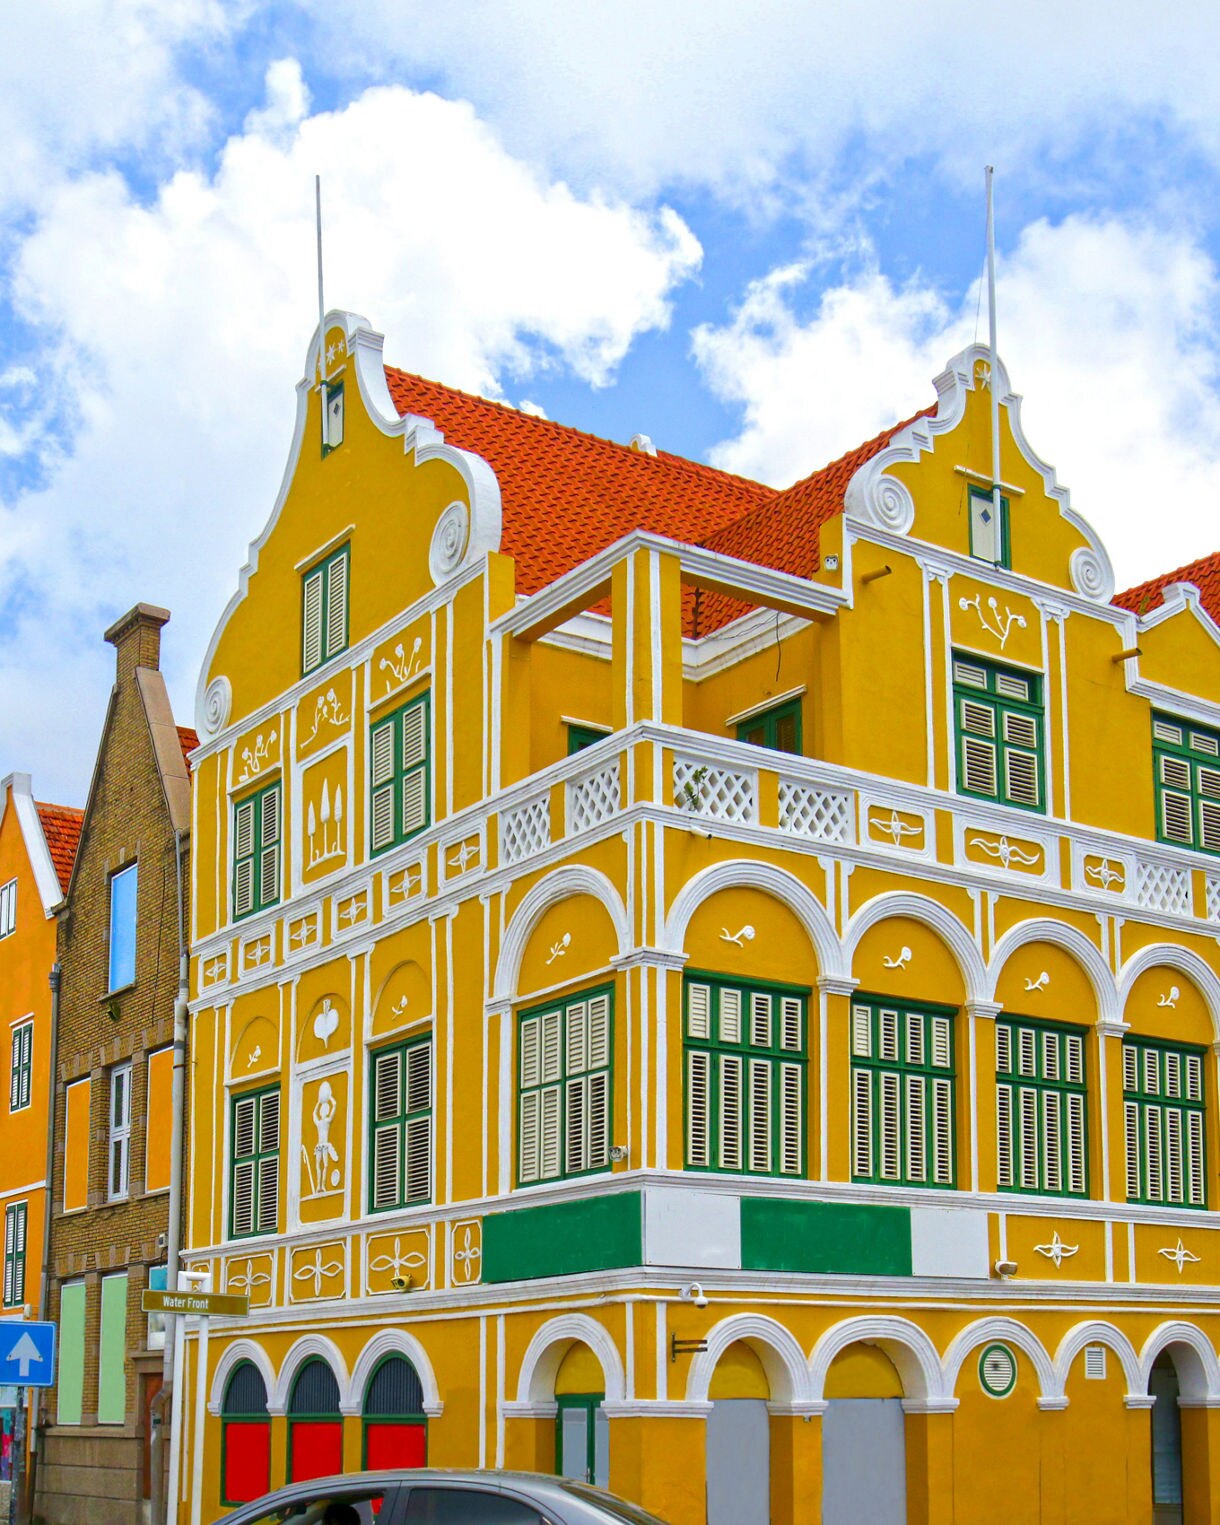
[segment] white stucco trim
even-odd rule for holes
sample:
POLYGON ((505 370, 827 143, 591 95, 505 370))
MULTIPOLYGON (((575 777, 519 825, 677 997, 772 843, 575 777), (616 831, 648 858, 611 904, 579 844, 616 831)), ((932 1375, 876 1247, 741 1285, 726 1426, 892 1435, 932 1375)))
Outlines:
POLYGON ((930 1338, 922 1328, 908 1319, 892 1315, 874 1315, 846 1319, 824 1332, 815 1346, 809 1360, 810 1398, 815 1401, 824 1401, 826 1377, 832 1362, 843 1349, 854 1343, 872 1344, 882 1349, 898 1371, 907 1401, 939 1404, 927 1412, 950 1411, 942 1405, 956 1406, 952 1393, 946 1390, 940 1358, 930 1338))
POLYGON ((759 1359, 767 1376, 771 1402, 786 1406, 810 1402, 809 1375, 804 1352, 790 1331, 775 1319, 761 1314, 741 1313, 722 1319, 706 1335, 707 1350, 694 1355, 688 1375, 685 1398, 688 1403, 702 1404, 708 1401, 709 1387, 716 1365, 729 1346, 740 1341, 748 1346, 759 1359))
POLYGON ((409 1361, 419 1377, 423 1392, 423 1411, 429 1417, 438 1417, 443 1409, 436 1376, 426 1350, 415 1336, 403 1328, 382 1328, 369 1339, 356 1361, 348 1385, 341 1399, 341 1412, 346 1415, 359 1415, 363 1412, 365 1389, 376 1368, 383 1358, 398 1355, 409 1361))
POLYGON ((1185 946, 1167 943, 1153 943, 1143 947, 1123 964, 1117 982, 1120 1018, 1124 1011, 1135 981, 1150 968, 1161 967, 1172 968, 1193 981, 1207 1006, 1212 1020, 1214 1038, 1220 1041, 1220 978, 1197 953, 1185 946))
POLYGON ((274 1368, 264 1348, 252 1339, 239 1338, 226 1346, 217 1363, 213 1376, 207 1411, 214 1417, 221 1415, 225 1390, 234 1369, 244 1361, 249 1361, 258 1369, 263 1379, 267 1395, 269 1413, 273 1412, 272 1397, 276 1380, 274 1368))
POLYGON ((604 1326, 588 1315, 573 1313, 553 1318, 536 1331, 523 1357, 517 1388, 516 1412, 547 1406, 554 1412, 554 1384, 560 1366, 570 1347, 577 1342, 585 1344, 597 1357, 602 1367, 604 1382, 604 1399, 607 1404, 622 1404, 626 1399, 626 1383, 621 1359, 614 1339, 604 1326))
POLYGON ((285 1414, 294 1379, 300 1367, 309 1359, 317 1357, 327 1362, 335 1375, 342 1403, 344 1393, 351 1387, 346 1365, 338 1346, 326 1336, 311 1332, 300 1337, 291 1347, 285 1357, 269 1400, 269 1410, 275 1414, 285 1414))
POLYGON ((1006 1316, 992 1316, 973 1321, 958 1332, 946 1350, 942 1364, 946 1393, 954 1394, 961 1370, 968 1356, 981 1345, 995 1342, 1014 1346, 1027 1356, 1035 1368, 1039 1384, 1039 1397, 1054 1399, 1063 1395, 1056 1385, 1053 1363, 1043 1344, 1026 1325, 1006 1316))
POLYGON ((853 966, 856 951, 865 933, 880 922, 897 917, 904 917, 923 923, 938 935, 954 956, 963 978, 966 1002, 987 1001, 991 996, 986 968, 974 936, 958 918, 944 905, 920 894, 908 891, 889 891, 872 898, 858 909, 846 927, 843 940, 843 956, 848 977, 854 977, 853 966))
POLYGON ((1100 950, 1084 933, 1072 925, 1043 918, 1035 918, 1016 923, 996 942, 988 968, 988 999, 994 1001, 999 978, 1009 958, 1022 947, 1033 942, 1044 942, 1062 949, 1080 966, 1090 981, 1097 999, 1097 1018, 1102 1023, 1120 1022, 1122 1010, 1115 979, 1100 950))
POLYGON ((1220 1400, 1220 1361, 1212 1344, 1200 1329, 1186 1321, 1167 1321, 1157 1326, 1147 1338, 1139 1356, 1140 1379, 1139 1393, 1147 1393, 1153 1363, 1163 1351, 1168 1351, 1176 1368, 1182 1400, 1202 1406, 1204 1399, 1209 1405, 1220 1400))
POLYGON ((582 864, 569 864, 547 874, 529 890, 515 910, 503 935, 491 997, 493 1003, 511 1002, 518 993, 520 967, 530 935, 545 912, 552 906, 575 895, 586 894, 598 901, 607 911, 613 924, 619 957, 626 954, 632 942, 626 909, 617 889, 609 878, 598 870, 582 864))
POLYGON ((1054 1356, 1054 1392, 1061 1395, 1065 1393, 1072 1367, 1080 1352, 1090 1345, 1107 1346, 1118 1358, 1126 1380, 1127 1398, 1143 1396, 1147 1391, 1138 1356, 1130 1340, 1118 1327, 1104 1320, 1090 1320, 1073 1325, 1063 1336, 1054 1356))

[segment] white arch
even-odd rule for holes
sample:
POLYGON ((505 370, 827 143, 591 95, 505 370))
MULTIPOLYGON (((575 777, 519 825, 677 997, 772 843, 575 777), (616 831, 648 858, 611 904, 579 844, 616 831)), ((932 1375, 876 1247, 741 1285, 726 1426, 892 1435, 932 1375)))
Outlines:
POLYGON ((707 1403, 710 1383, 716 1365, 729 1346, 739 1341, 744 1342, 758 1357, 767 1376, 772 1402, 781 1406, 809 1402, 808 1370, 803 1350, 789 1330, 774 1319, 763 1315, 743 1313, 726 1317, 711 1328, 706 1337, 706 1350, 695 1355, 688 1374, 686 1401, 707 1403))
POLYGON ((1037 1336, 1019 1321, 1003 1316, 992 1316, 975 1320, 958 1332, 946 1350, 943 1363, 945 1391, 954 1395, 961 1369, 967 1357, 981 1345, 993 1342, 1002 1342, 1016 1347, 1026 1355, 1034 1366, 1038 1379, 1041 1399, 1054 1399, 1060 1396, 1055 1389, 1055 1371, 1047 1351, 1037 1336))
POLYGON ((917 1405, 927 1404, 942 1408, 957 1406, 951 1391, 946 1389, 938 1353, 925 1331, 909 1320, 897 1316, 880 1315, 846 1319, 825 1331, 815 1346, 809 1360, 810 1397, 815 1401, 823 1401, 826 1378, 831 1364, 842 1350, 854 1343, 872 1344, 882 1349, 895 1366, 901 1379, 905 1398, 917 1405))
POLYGON ((713 865, 697 873, 682 886, 671 904, 661 936, 661 948, 682 953, 690 920, 695 910, 707 899, 722 889, 738 887, 753 888, 771 896, 789 908, 802 924, 816 952, 820 975, 846 976, 848 969, 840 943, 828 913, 806 885, 790 872, 771 864, 749 859, 735 859, 713 865))
POLYGON ((1121 1020, 1121 1008, 1114 976, 1097 946, 1080 930, 1068 924, 1044 918, 1033 918, 1016 923, 996 942, 988 969, 987 1000, 994 1000, 999 978, 1007 961, 1021 947, 1036 940, 1061 947, 1081 966, 1089 980, 1097 1000, 1098 1019, 1104 1023, 1121 1020))
POLYGON ((937 933, 953 953, 963 977, 968 1002, 988 1000, 988 980, 981 954, 972 934, 952 911, 930 898, 907 891, 895 891, 881 894, 867 901, 852 917, 844 936, 844 956, 850 973, 857 949, 864 934, 879 922, 896 917, 905 917, 921 922, 937 933))
POLYGON ((1126 1381, 1128 1395, 1141 1395, 1147 1392, 1141 1369, 1139 1358, 1127 1336, 1113 1324, 1099 1319, 1079 1323, 1071 1327, 1062 1338, 1054 1357, 1054 1396, 1064 1396, 1071 1369, 1080 1352, 1088 1345, 1104 1345, 1111 1349, 1119 1359, 1126 1381))
POLYGON ((423 1411, 430 1417, 439 1416, 443 1408, 433 1367, 423 1346, 414 1335, 402 1328, 381 1328, 364 1346, 354 1366, 351 1377, 341 1400, 341 1413, 356 1415, 362 1414, 365 1389, 375 1369, 384 1357, 397 1355, 406 1358, 418 1373, 423 1392, 423 1411))
POLYGON ((1197 986, 1208 1008, 1212 1020, 1214 1037, 1220 1040, 1220 979, 1210 966, 1193 950, 1175 944, 1157 943, 1142 948, 1123 964, 1117 983, 1120 1016, 1125 1020, 1125 1007, 1136 979, 1149 968, 1162 966, 1176 969, 1191 979, 1197 986))
POLYGON ((326 1336, 314 1332, 302 1336, 291 1346, 283 1361, 269 1405, 273 1412, 280 1414, 285 1413, 294 1380, 299 1369, 309 1358, 318 1357, 327 1362, 335 1376, 341 1401, 349 1386, 347 1368, 339 1348, 326 1336))
POLYGON ((1157 1357, 1166 1349, 1170 1352, 1178 1376, 1180 1395, 1185 1400, 1220 1402, 1220 1361, 1210 1341, 1196 1326, 1184 1321, 1167 1321, 1157 1326, 1148 1337, 1140 1353, 1140 1392, 1147 1393, 1152 1367, 1157 1357))
POLYGON ((561 1363, 573 1343, 584 1343, 597 1356, 603 1371, 605 1403, 623 1403, 625 1396, 625 1380, 622 1362, 615 1342, 604 1326, 587 1315, 572 1313, 551 1319, 535 1333, 523 1357, 518 1384, 517 1402, 522 1405, 542 1405, 555 1403, 554 1383, 561 1363))
POLYGON ((497 964, 492 1000, 508 1001, 516 997, 521 963, 529 937, 543 914, 553 905, 574 895, 588 894, 603 905, 612 920, 620 956, 629 951, 630 931, 625 906, 612 881, 603 873, 584 864, 569 864, 555 870, 545 876, 528 891, 514 913, 506 929, 497 964))
POLYGON ((265 1350, 252 1339, 240 1338, 227 1345, 216 1364, 207 1408, 213 1416, 220 1415, 226 1386, 233 1370, 244 1361, 250 1361, 259 1371, 263 1379, 270 1411, 272 1393, 276 1379, 273 1365, 265 1350))

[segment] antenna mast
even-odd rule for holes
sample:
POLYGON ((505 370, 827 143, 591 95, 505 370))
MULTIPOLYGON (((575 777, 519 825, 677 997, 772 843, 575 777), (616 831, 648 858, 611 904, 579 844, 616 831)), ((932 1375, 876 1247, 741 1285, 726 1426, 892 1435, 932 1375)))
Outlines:
POLYGON ((999 536, 999 527, 1002 523, 1000 445, 1000 418, 997 382, 997 337, 993 184, 994 168, 988 164, 985 170, 986 196, 986 247, 989 308, 989 348, 990 352, 989 379, 991 423, 991 448, 992 506, 997 533, 996 547, 998 560, 1002 542, 999 536))

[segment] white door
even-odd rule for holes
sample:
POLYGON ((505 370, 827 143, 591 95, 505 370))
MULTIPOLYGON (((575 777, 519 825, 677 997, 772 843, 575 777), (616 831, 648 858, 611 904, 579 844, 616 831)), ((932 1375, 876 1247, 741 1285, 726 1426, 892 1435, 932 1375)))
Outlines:
POLYGON ((706 1439, 707 1525, 770 1525, 769 1433, 767 1403, 760 1399, 714 1400, 708 1420, 706 1439))
POLYGON ((900 1399, 831 1399, 822 1420, 823 1480, 822 1523, 829 1525, 904 1525, 907 1519, 903 1411, 900 1399))

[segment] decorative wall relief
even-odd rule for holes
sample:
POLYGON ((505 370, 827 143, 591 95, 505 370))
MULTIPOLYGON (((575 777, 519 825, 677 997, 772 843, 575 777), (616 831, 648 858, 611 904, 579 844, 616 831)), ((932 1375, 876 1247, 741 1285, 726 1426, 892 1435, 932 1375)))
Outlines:
POLYGON ((340 934, 368 921, 370 914, 370 891, 366 888, 334 902, 335 931, 340 934))
POLYGON ((235 778, 235 785, 240 786, 259 776, 266 770, 279 765, 281 758, 278 729, 274 726, 267 732, 259 731, 251 741, 249 737, 243 739, 235 748, 235 773, 239 766, 240 771, 235 778))
POLYGON ((378 1036, 400 1030, 409 1024, 414 1024, 427 1019, 431 1013, 431 992, 429 976, 419 962, 408 959, 392 969, 385 979, 375 999, 371 1025, 371 1035, 378 1036))
POLYGON ((369 703, 378 703, 384 698, 410 683, 427 670, 430 658, 429 645, 429 626, 424 622, 417 622, 415 626, 392 636, 376 649, 371 660, 369 691, 369 703))
POLYGON ((224 1263, 223 1288, 225 1292, 249 1297, 251 1308, 269 1306, 273 1300, 274 1280, 274 1261, 272 1253, 227 1259, 224 1263))
POLYGON ((1084 873, 1086 881, 1092 886, 1107 892, 1122 893, 1126 887, 1126 873, 1125 866, 1121 861, 1098 855, 1086 855, 1084 859, 1084 873))
POLYGON ((352 676, 350 672, 333 674, 327 684, 306 694, 299 703, 296 715, 296 750, 299 758, 318 751, 348 732, 352 721, 352 676))
POLYGON ((338 1072, 319 1079, 302 1081, 300 1092, 300 1139, 298 1154, 300 1218, 304 1222, 318 1222, 340 1216, 343 1210, 346 1179, 346 1114, 348 1085, 346 1072, 338 1072))
POLYGON ((287 923, 287 940, 289 953, 295 953, 317 945, 321 934, 321 917, 319 909, 315 908, 295 919, 287 923))
POLYGON ((386 878, 386 904, 391 907, 416 897, 424 890, 424 865, 422 861, 393 871, 386 878))
POLYGON ((1044 849, 1040 843, 1017 838, 1011 839, 1005 834, 971 832, 966 837, 966 856, 973 862, 997 864, 1007 870, 1041 875, 1045 862, 1044 849))
POLYGON ((570 932, 565 932, 561 938, 553 944, 546 960, 548 966, 566 955, 572 940, 570 932))
POLYGON ((339 1242, 330 1242, 325 1244, 294 1250, 291 1257, 290 1296, 293 1302, 338 1298, 345 1296, 345 1245, 339 1242))
POLYGON ((202 962, 201 971, 201 984, 205 989, 228 982, 229 955, 226 951, 208 958, 202 962))
POLYGON ((425 1227, 369 1236, 366 1242, 366 1290, 371 1295, 400 1292, 406 1289, 392 1285, 395 1280, 407 1281, 411 1290, 419 1290, 430 1286, 432 1279, 432 1258, 431 1231, 425 1227))
POLYGON ((893 970, 904 970, 913 956, 912 949, 904 944, 896 957, 884 956, 882 961, 885 968, 893 970))
POLYGON ((1175 1246, 1171 1248, 1162 1248, 1158 1250, 1158 1254, 1174 1263, 1180 1277, 1187 1263, 1199 1263, 1202 1257, 1194 1254, 1185 1248, 1180 1236, 1175 1246))
POLYGON ((926 844, 926 825, 922 816, 909 812, 901 812, 895 808, 870 807, 866 813, 867 834, 871 841, 886 841, 889 846, 921 850, 926 844))
POLYGON ((1024 615, 1013 611, 1006 606, 1003 617, 998 613, 998 602, 995 596, 988 597, 986 610, 982 605, 982 594, 977 594, 972 598, 960 597, 959 608, 964 612, 973 608, 978 616, 982 629, 997 640, 1002 652, 1013 628, 1025 629, 1027 623, 1024 615))
POLYGON ((272 962, 274 955, 273 934, 269 932, 241 944, 241 967, 243 972, 260 968, 272 962))
POLYGON ((1169 990, 1161 995, 1157 1002, 1157 1006, 1161 1008, 1176 1008, 1181 993, 1180 988, 1176 985, 1172 985, 1169 990))
POLYGON ((351 1041, 350 1027, 347 1001, 335 991, 323 995, 304 1011, 298 1008, 298 1033, 296 1061, 299 1065, 318 1062, 347 1049, 351 1041))
POLYGON ((723 928, 720 935, 722 941, 740 948, 744 948, 745 943, 753 940, 756 934, 753 926, 745 923, 737 933, 730 933, 727 928, 723 928))
POLYGON ((473 836, 448 843, 443 850, 446 873, 446 877, 456 877, 466 872, 469 868, 478 866, 481 860, 481 841, 477 834, 473 836))
POLYGON ((348 863, 351 807, 348 767, 349 752, 346 746, 334 751, 303 772, 301 780, 300 818, 301 830, 301 877, 307 883, 318 880, 344 867, 348 863))
POLYGON ((1038 993, 1044 990, 1050 985, 1050 973, 1044 970, 1035 979, 1025 978, 1025 992, 1030 993, 1038 993))
POLYGON ((472 1285, 481 1281, 481 1220, 468 1220, 454 1223, 451 1240, 451 1265, 450 1280, 455 1285, 472 1285))
POLYGON ((1079 1245, 1068 1245, 1063 1242, 1057 1229, 1049 1244, 1034 1246, 1036 1253, 1044 1256, 1052 1261, 1058 1270, 1064 1260, 1078 1254, 1079 1245))

